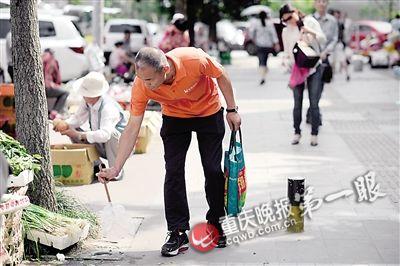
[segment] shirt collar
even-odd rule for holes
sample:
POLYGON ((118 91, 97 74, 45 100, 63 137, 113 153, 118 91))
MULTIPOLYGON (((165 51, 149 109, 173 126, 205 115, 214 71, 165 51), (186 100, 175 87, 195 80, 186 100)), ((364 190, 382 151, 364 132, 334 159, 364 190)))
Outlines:
POLYGON ((182 63, 181 59, 167 52, 166 57, 169 59, 174 63, 176 73, 175 74, 175 78, 173 84, 180 80, 186 76, 186 71, 182 63))
POLYGON ((321 16, 317 11, 316 13, 315 11, 314 16, 317 20, 327 20, 327 15, 326 14, 323 16, 321 16))
POLYGON ((87 104, 91 110, 98 111, 100 107, 103 100, 103 97, 99 97, 101 98, 93 105, 91 105, 87 104))

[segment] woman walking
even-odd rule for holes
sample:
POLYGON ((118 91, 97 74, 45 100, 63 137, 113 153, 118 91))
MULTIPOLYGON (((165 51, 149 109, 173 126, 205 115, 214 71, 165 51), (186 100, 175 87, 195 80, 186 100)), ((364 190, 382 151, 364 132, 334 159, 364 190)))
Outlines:
POLYGON ((303 19, 300 18, 298 10, 293 9, 290 5, 286 4, 280 8, 280 19, 286 26, 282 32, 282 38, 284 46, 284 51, 292 67, 292 72, 289 85, 293 92, 294 102, 293 117, 294 133, 294 137, 292 141, 292 145, 299 144, 301 137, 301 131, 300 127, 302 119, 302 107, 304 90, 307 86, 309 98, 311 114, 311 146, 318 146, 318 130, 320 122, 319 105, 320 92, 318 88, 322 81, 322 72, 321 59, 313 68, 303 68, 296 65, 293 53, 293 48, 298 41, 302 41, 306 43, 319 54, 320 52, 320 46, 327 40, 317 20, 311 16, 307 16, 303 19))
POLYGON ((255 21, 255 22, 250 29, 250 35, 252 39, 257 47, 257 54, 259 62, 260 76, 261 77, 260 81, 260 85, 264 85, 267 72, 267 61, 269 54, 275 51, 279 51, 279 42, 275 28, 272 22, 268 17, 267 12, 261 11, 259 15, 259 20, 255 21))

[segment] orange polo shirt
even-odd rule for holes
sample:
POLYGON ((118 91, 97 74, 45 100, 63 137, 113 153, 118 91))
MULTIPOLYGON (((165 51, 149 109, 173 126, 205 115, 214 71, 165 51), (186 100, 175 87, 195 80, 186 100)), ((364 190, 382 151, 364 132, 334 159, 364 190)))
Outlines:
POLYGON ((130 113, 135 116, 142 115, 145 111, 148 100, 152 99, 160 103, 162 108, 162 114, 169 116, 182 118, 201 117, 208 116, 214 114, 220 110, 221 105, 218 93, 217 86, 212 79, 220 77, 223 72, 222 66, 202 50, 197 48, 189 47, 184 47, 175 49, 165 54, 167 58, 173 61, 176 71, 175 79, 171 85, 163 84, 155 90, 148 89, 142 80, 136 77, 133 84, 131 98, 130 113))

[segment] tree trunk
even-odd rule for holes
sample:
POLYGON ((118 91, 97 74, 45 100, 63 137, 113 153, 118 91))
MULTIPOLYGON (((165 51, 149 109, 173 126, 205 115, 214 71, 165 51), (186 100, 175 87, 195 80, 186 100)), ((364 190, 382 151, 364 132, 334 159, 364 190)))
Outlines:
POLYGON ((175 7, 175 13, 181 13, 185 15, 186 17, 187 15, 187 3, 186 5, 187 0, 176 0, 175 7))
POLYGON ((218 4, 218 0, 211 0, 209 4, 210 4, 210 11, 209 30, 209 37, 210 43, 217 43, 218 40, 217 35, 217 31, 216 24, 219 20, 219 16, 218 12, 219 12, 218 4))
POLYGON ((188 28, 190 40, 189 46, 194 47, 195 45, 195 34, 194 27, 196 20, 196 2, 194 2, 199 0, 187 0, 187 10, 188 28))
POLYGON ((45 94, 40 45, 37 12, 37 0, 11 0, 10 12, 11 16, 12 48, 15 83, 16 129, 17 138, 27 149, 32 154, 39 154, 42 156, 41 163, 41 171, 35 176, 34 180, 29 187, 28 194, 32 202, 52 211, 56 211, 56 204, 54 190, 54 184, 52 174, 52 166, 50 162, 49 141, 49 130, 46 95, 45 94))

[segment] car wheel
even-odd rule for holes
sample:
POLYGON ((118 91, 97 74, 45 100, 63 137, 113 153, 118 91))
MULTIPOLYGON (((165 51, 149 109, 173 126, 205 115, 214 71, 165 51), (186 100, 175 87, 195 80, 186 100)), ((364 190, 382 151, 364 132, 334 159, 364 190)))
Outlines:
POLYGON ((257 49, 256 45, 252 42, 248 42, 245 46, 245 49, 249 55, 253 56, 257 54, 257 49))

